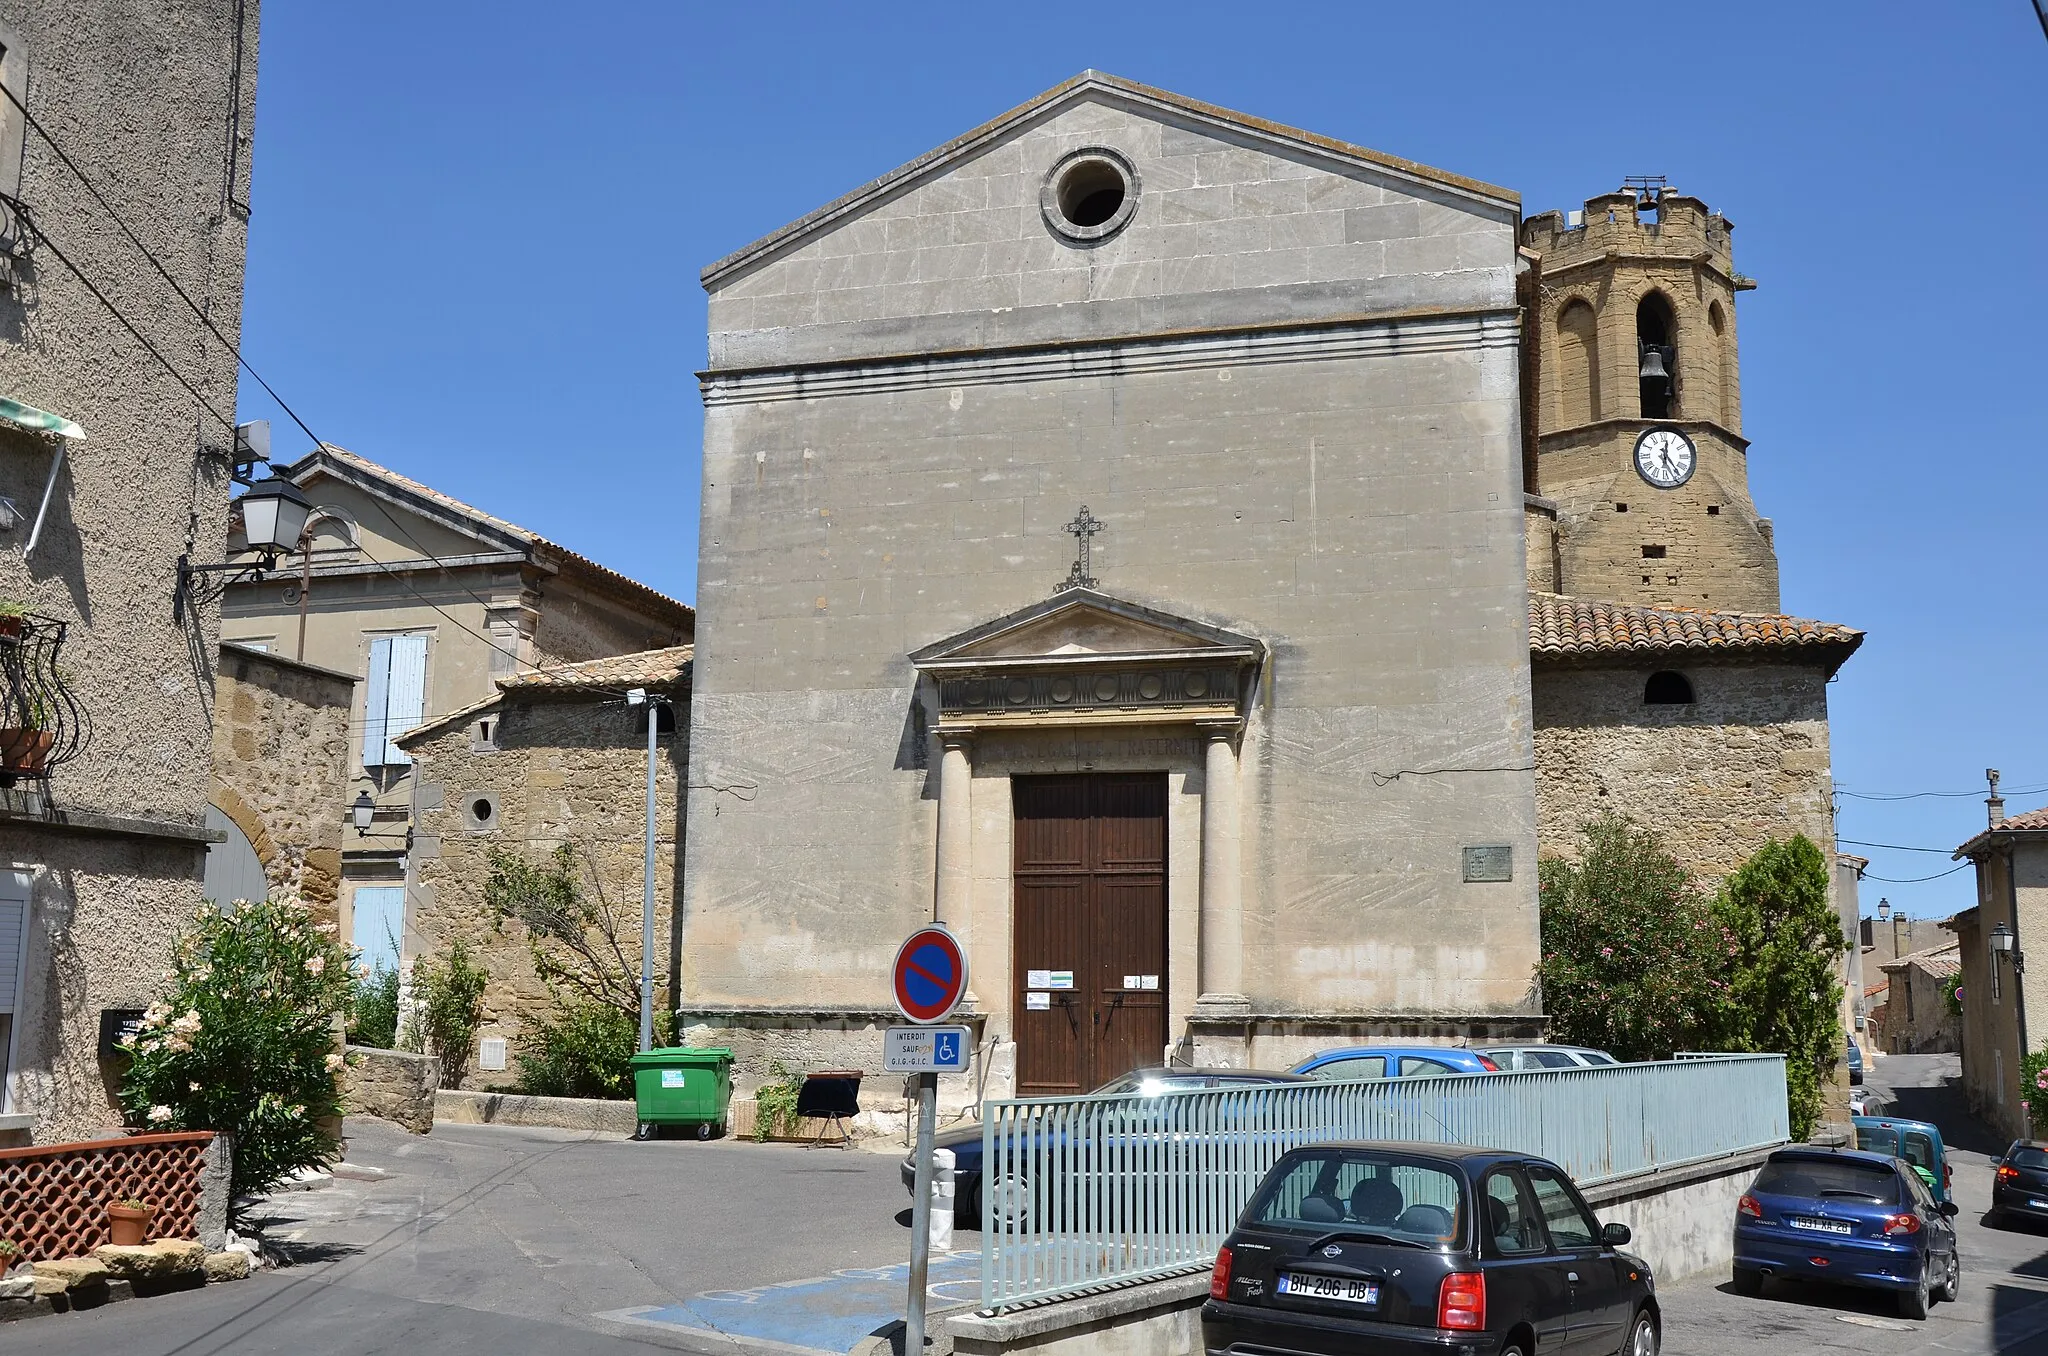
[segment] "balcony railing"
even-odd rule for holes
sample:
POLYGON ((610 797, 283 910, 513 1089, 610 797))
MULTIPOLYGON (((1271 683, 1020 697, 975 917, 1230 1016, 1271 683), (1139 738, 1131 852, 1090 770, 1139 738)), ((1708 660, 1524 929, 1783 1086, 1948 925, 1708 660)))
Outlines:
POLYGON ((67 622, 35 614, 0 615, 0 788, 12 788, 25 781, 47 785, 52 771, 82 754, 91 740, 90 714, 73 693, 60 658, 67 631, 67 622))

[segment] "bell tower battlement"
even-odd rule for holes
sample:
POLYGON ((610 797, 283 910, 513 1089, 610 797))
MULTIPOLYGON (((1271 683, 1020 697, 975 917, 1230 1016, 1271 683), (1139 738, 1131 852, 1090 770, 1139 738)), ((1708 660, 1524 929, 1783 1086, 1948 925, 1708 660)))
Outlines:
POLYGON ((1778 571, 1770 526, 1750 498, 1735 324, 1735 295, 1756 286, 1733 266, 1731 222, 1702 202, 1652 177, 1628 179, 1621 189, 1587 199, 1583 211, 1542 213, 1521 223, 1525 425, 1535 430, 1529 489, 1556 507, 1533 510, 1528 522, 1532 588, 1621 601, 1766 613, 1779 609, 1778 571))

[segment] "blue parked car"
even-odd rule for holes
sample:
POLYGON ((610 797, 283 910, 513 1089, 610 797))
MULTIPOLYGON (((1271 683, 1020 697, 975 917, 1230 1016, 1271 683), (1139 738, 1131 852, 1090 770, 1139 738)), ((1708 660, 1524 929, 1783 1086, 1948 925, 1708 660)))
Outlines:
POLYGON ((1845 1038, 1848 1074, 1851 1086, 1861 1086, 1864 1080, 1865 1067, 1863 1054, 1853 1038, 1845 1038))
POLYGON ((1902 1160, 1877 1153, 1794 1146, 1773 1153, 1738 1204, 1734 1228, 1733 1286, 1743 1295, 1759 1295, 1767 1277, 1822 1281, 1895 1291, 1902 1317, 1924 1320, 1933 1298, 1952 1303, 1958 1296, 1960 1268, 1953 1218, 1959 1211, 1954 1203, 1938 1203, 1920 1176, 1902 1160))
POLYGON ((1481 1052, 1455 1047, 1377 1045, 1329 1050, 1307 1058, 1289 1070, 1293 1074, 1331 1081, 1420 1077, 1501 1072, 1499 1064, 1481 1052))

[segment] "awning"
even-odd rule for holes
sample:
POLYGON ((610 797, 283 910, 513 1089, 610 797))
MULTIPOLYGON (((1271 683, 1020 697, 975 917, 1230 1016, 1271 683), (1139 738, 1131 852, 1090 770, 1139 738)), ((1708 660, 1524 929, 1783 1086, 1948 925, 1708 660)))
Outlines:
POLYGON ((83 440, 86 436, 85 431, 76 423, 60 415, 45 411, 5 397, 0 397, 0 419, 27 430, 50 434, 73 440, 83 440))

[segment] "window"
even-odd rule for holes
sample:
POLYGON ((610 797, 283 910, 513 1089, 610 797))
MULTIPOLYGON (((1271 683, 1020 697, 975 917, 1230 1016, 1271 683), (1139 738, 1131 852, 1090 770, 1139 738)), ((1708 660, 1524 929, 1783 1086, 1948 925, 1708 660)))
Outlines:
POLYGON ((361 760, 365 768, 410 765, 412 759, 393 741, 422 722, 428 638, 424 633, 374 638, 371 643, 367 675, 361 760))
POLYGON ((1531 1163, 1527 1170, 1528 1180, 1553 1243, 1560 1249, 1594 1247, 1600 1230, 1561 1179, 1549 1169, 1531 1163))
MULTIPOLYGON (((14 100, 0 94, 0 192, 10 197, 19 197, 26 126, 26 120, 14 100)), ((17 30, 10 24, 0 20, 0 85, 25 103, 27 96, 28 54, 17 30)), ((10 214, 0 215, 0 240, 11 241, 19 227, 10 214)))
POLYGON ((1457 1241, 1463 1196, 1460 1179, 1442 1162, 1379 1150, 1310 1149, 1272 1178, 1246 1212, 1246 1219, 1276 1228, 1319 1233, 1349 1222, 1404 1238, 1432 1243, 1457 1241))
POLYGON ((1546 1246, 1543 1228, 1527 1188, 1509 1169, 1497 1168, 1488 1175, 1482 1187, 1484 1217, 1488 1235, 1495 1250, 1503 1257, 1543 1252, 1546 1246))
POLYGON ((1551 1051, 1535 1051, 1526 1053, 1525 1057, 1530 1063, 1525 1067, 1548 1068, 1566 1068, 1579 1067, 1571 1057, 1561 1052, 1551 1051))
POLYGON ((1336 1081, 1382 1079, 1386 1077, 1386 1064, 1384 1056, 1374 1055, 1340 1059, 1317 1067, 1310 1072, 1314 1078, 1336 1081))
POLYGON ((311 550, 315 553, 335 554, 354 551, 358 545, 355 526, 332 511, 316 510, 309 523, 307 534, 311 550))
POLYGON ((1732 341, 1727 333, 1726 315, 1718 299, 1709 305, 1708 320, 1714 346, 1717 375, 1716 408, 1718 420, 1723 426, 1732 428, 1736 421, 1734 415, 1735 403, 1734 376, 1731 358, 1732 341))
POLYGON ((1674 417, 1678 411, 1678 375, 1675 344, 1676 323, 1669 303, 1661 293, 1653 292, 1644 297, 1637 307, 1637 339, 1640 380, 1640 415, 1648 420, 1674 417))
POLYGON ((1768 1161, 1750 1188, 1753 1193, 1815 1199, 1824 1195, 1883 1203, 1896 1201, 1899 1191, 1899 1177, 1890 1166, 1848 1159, 1825 1159, 1801 1156, 1768 1161))
POLYGON ((1646 705, 1689 705, 1695 702, 1695 693, 1689 679, 1683 674, 1671 671, 1663 671, 1651 674, 1646 683, 1643 700, 1646 705))
POLYGON ((1667 557, 1667 546, 1660 544, 1646 544, 1641 546, 1642 557, 1646 559, 1663 559, 1667 557))
POLYGON ((21 1003, 29 940, 30 875, 23 871, 0 871, 0 1115, 13 1110, 12 1075, 16 1045, 14 1016, 21 1003))
POLYGON ((361 952, 363 964, 373 969, 397 970, 400 953, 400 941, 404 928, 404 887, 359 886, 353 891, 350 942, 361 952))
POLYGON ((1400 1059, 1399 1070, 1402 1077, 1454 1074, 1460 1072, 1447 1064, 1433 1059, 1411 1056, 1405 1056, 1400 1059))
POLYGON ((1041 189, 1041 210, 1047 225, 1059 236, 1074 244, 1090 244, 1109 238, 1128 224, 1136 210, 1139 186, 1136 169, 1122 153, 1105 147, 1089 147, 1071 153, 1054 166, 1041 189))

